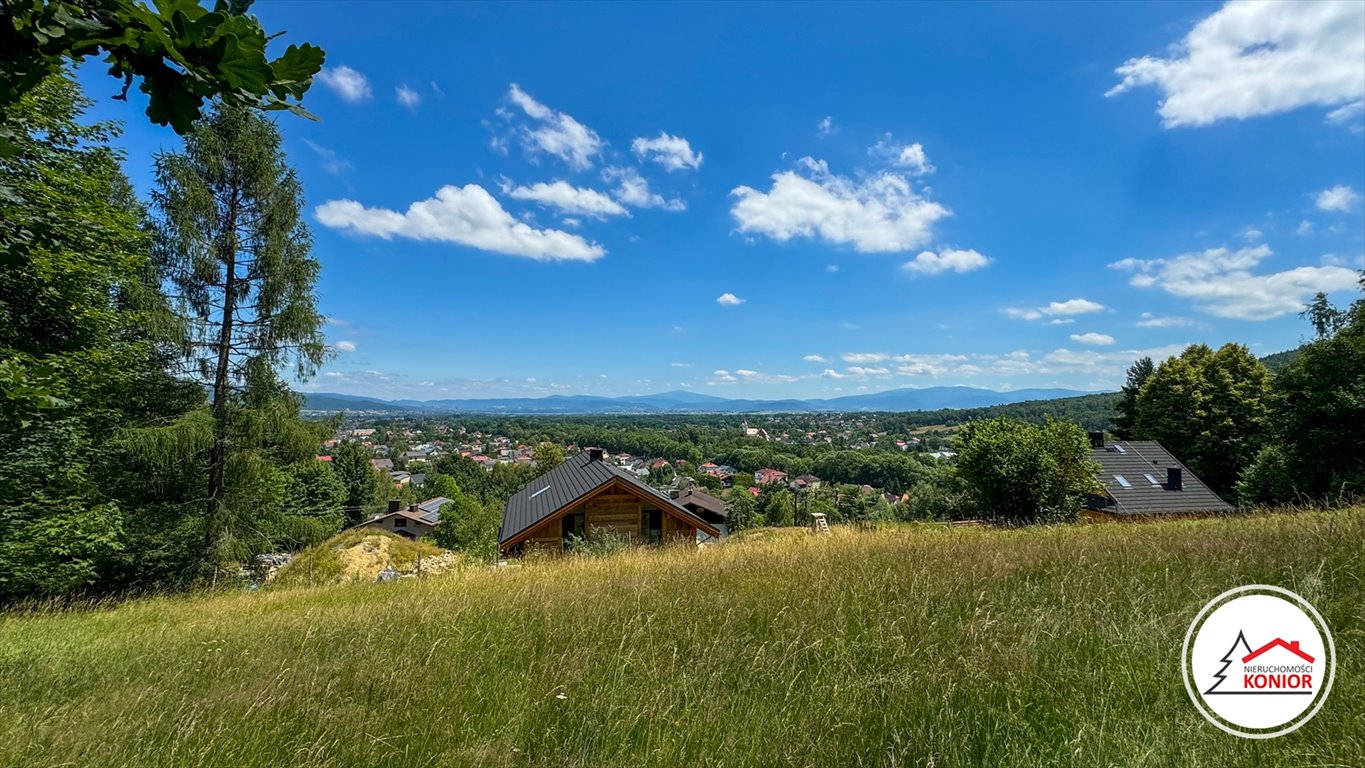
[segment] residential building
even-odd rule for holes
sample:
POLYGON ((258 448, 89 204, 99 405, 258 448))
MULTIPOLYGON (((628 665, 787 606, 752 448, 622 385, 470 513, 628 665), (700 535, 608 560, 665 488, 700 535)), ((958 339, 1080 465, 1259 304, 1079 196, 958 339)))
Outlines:
POLYGON ((764 468, 754 473, 754 479, 756 484, 760 486, 779 483, 786 479, 787 474, 779 470, 770 468, 764 468))
POLYGON ((499 534, 500 551, 509 554, 520 554, 532 548, 562 551, 571 537, 585 537, 595 530, 609 531, 638 544, 656 544, 668 541, 696 541, 699 535, 720 537, 720 530, 697 514, 642 482, 633 474, 605 460, 601 449, 589 449, 567 459, 564 463, 536 478, 508 500, 499 534))
POLYGON ((413 505, 402 509, 399 500, 390 500, 387 512, 377 515, 369 520, 355 526, 356 529, 379 529, 405 538, 416 539, 429 534, 440 523, 439 504, 432 510, 428 506, 439 499, 433 499, 418 505, 413 505))
POLYGON ((1094 520, 1128 519, 1172 515, 1204 515, 1230 512, 1234 508, 1211 490, 1162 446, 1154 441, 1119 441, 1106 443, 1103 433, 1091 433, 1091 459, 1100 465, 1099 479, 1103 490, 1088 496, 1084 516, 1094 520))

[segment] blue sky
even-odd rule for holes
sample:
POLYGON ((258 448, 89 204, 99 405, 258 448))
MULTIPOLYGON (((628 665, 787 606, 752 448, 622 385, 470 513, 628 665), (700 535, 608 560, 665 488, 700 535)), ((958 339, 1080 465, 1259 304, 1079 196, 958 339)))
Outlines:
MULTIPOLYGON (((327 68, 304 102, 320 122, 280 117, 287 150, 305 185, 322 274, 318 287, 335 356, 305 389, 412 398, 642 393, 680 388, 732 397, 810 397, 925 386, 1114 388, 1134 356, 1167 356, 1187 343, 1240 341, 1261 355, 1297 345, 1307 332, 1296 308, 1318 289, 1347 302, 1365 251, 1365 3, 1291 3, 756 5, 723 4, 495 5, 260 2, 255 9, 267 28, 327 50, 327 68)), ((81 72, 99 116, 125 119, 129 175, 146 191, 153 151, 178 145, 174 135, 109 97, 118 87, 92 64, 81 72)))

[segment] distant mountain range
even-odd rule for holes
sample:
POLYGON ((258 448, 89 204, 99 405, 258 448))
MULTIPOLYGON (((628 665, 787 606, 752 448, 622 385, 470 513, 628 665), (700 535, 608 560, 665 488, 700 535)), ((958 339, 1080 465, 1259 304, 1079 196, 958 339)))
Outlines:
POLYGON ((649 395, 613 397, 556 395, 538 398, 445 399, 428 401, 408 400, 392 401, 334 393, 306 393, 306 409, 318 411, 363 411, 376 412, 586 415, 590 414, 703 413, 843 412, 908 411, 973 408, 1035 400, 1047 400, 1093 394, 1089 392, 1066 389, 1024 389, 1005 392, 961 386, 916 389, 906 388, 826 399, 800 399, 766 400, 731 399, 678 390, 649 395))

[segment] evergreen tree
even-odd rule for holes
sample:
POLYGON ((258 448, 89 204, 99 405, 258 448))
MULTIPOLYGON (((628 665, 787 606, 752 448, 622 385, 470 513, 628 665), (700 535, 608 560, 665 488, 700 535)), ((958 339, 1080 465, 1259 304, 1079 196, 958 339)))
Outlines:
POLYGON ((346 510, 347 525, 354 525, 364 520, 369 512, 383 503, 391 484, 388 477, 374 467, 368 450, 357 441, 346 441, 337 446, 333 453, 332 465, 345 491, 343 505, 346 510))
POLYGON ((157 157, 154 202, 159 213, 159 255, 168 280, 178 291, 178 306, 189 321, 188 372, 209 391, 213 431, 209 448, 202 545, 210 564, 237 559, 270 544, 260 535, 240 536, 258 528, 251 519, 258 510, 278 508, 268 491, 271 468, 311 456, 310 431, 297 421, 298 400, 279 379, 279 370, 289 364, 300 381, 311 377, 324 358, 324 345, 313 291, 320 265, 311 255, 311 234, 301 218, 303 201, 301 185, 282 153, 278 128, 251 108, 220 104, 186 137, 183 153, 164 153, 157 157))
POLYGON ((1120 439, 1127 440, 1134 439, 1134 429, 1137 412, 1137 399, 1142 387, 1155 369, 1152 359, 1144 356, 1138 360, 1128 369, 1125 384, 1122 388, 1120 398, 1115 405, 1115 414, 1114 423, 1115 433, 1120 439))

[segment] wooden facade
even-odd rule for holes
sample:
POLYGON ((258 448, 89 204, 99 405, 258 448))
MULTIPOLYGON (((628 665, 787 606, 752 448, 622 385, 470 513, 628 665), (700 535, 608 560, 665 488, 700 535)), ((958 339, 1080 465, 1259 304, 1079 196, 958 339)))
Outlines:
POLYGON ((521 546, 523 551, 531 549, 555 551, 563 551, 567 529, 578 530, 577 520, 567 519, 582 514, 581 530, 590 538, 595 532, 608 531, 635 544, 695 541, 698 529, 694 523, 621 481, 616 481, 562 509, 503 546, 504 551, 521 546), (651 527, 659 533, 657 537, 651 536, 651 527), (650 518, 657 521, 658 527, 654 529, 650 518))

